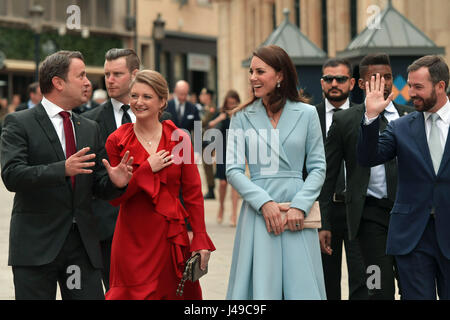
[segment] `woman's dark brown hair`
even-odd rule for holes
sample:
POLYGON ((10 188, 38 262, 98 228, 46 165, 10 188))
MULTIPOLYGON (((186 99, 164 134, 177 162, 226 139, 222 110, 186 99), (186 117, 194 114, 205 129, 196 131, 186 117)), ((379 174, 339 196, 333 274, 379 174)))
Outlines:
MULTIPOLYGON (((273 68, 277 72, 282 72, 283 79, 280 83, 280 87, 275 87, 274 91, 271 94, 268 107, 273 112, 279 111, 285 104, 287 100, 298 102, 304 102, 308 101, 304 97, 300 95, 298 87, 298 76, 294 64, 286 52, 282 48, 275 45, 259 47, 253 54, 253 57, 257 57, 273 68)), ((258 99, 254 94, 253 89, 252 92, 253 98, 245 104, 233 110, 233 113, 243 109, 258 99)))
POLYGON ((236 100, 239 105, 240 103, 240 98, 238 92, 234 90, 229 90, 226 94, 224 98, 223 103, 220 110, 221 112, 225 112, 226 114, 230 115, 236 106, 233 108, 229 108, 231 107, 227 105, 227 100, 230 98, 232 98, 236 100))

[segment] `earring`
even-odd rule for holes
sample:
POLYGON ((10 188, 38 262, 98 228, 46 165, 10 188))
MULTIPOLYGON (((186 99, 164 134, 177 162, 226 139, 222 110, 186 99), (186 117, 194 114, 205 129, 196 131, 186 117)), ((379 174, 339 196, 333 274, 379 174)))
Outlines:
POLYGON ((280 88, 280 81, 277 81, 277 88, 280 88))

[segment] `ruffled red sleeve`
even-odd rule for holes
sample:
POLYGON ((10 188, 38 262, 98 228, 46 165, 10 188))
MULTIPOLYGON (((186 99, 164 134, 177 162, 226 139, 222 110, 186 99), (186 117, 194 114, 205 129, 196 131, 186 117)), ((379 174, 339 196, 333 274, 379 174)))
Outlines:
POLYGON ((183 158, 183 161, 181 165, 181 186, 184 205, 187 212, 189 221, 191 225, 194 236, 190 248, 191 251, 195 251, 203 249, 214 251, 215 247, 207 233, 206 230, 204 214, 204 202, 201 185, 201 181, 197 165, 194 161, 194 154, 191 141, 189 135, 184 132, 180 133, 181 139, 179 140, 183 145, 183 151, 189 152, 185 157, 182 153, 180 154, 183 158))

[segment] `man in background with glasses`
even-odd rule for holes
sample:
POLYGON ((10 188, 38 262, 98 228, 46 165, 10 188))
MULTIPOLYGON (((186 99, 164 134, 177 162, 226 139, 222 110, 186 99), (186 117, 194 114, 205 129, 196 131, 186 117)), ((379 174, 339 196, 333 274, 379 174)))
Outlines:
MULTIPOLYGON (((327 172, 325 181, 319 198, 322 214, 326 221, 330 217, 334 216, 334 197, 342 161, 345 161, 345 172, 346 184, 345 201, 349 239, 358 241, 363 259, 367 278, 366 284, 368 291, 369 299, 393 300, 395 296, 395 263, 393 257, 386 255, 386 241, 390 214, 395 198, 397 178, 397 165, 395 159, 387 163, 371 168, 362 167, 357 163, 356 148, 359 129, 365 110, 364 103, 334 114, 332 124, 328 132, 325 148, 327 163, 327 172)), ((360 61, 358 86, 365 91, 365 84, 374 74, 378 73, 386 80, 384 95, 386 99, 392 93, 393 79, 392 70, 389 57, 385 54, 369 54, 360 61)), ((383 117, 383 126, 379 126, 381 131, 385 129, 388 122, 414 111, 413 107, 403 106, 393 102, 387 107, 383 117)))
MULTIPOLYGON (((319 236, 322 253, 322 260, 326 291, 328 300, 341 300, 341 292, 342 249, 344 244, 347 264, 349 295, 349 300, 362 299, 367 299, 367 291, 365 283, 365 270, 358 242, 349 239, 348 234, 345 201, 345 181, 344 162, 341 161, 339 176, 330 204, 330 210, 325 210, 326 215, 322 215, 322 228, 319 232, 319 236)), ((352 76, 352 66, 348 61, 341 59, 330 59, 323 64, 321 83, 324 98, 322 102, 316 106, 321 125, 324 143, 333 118, 334 113, 356 106, 349 100, 349 95, 355 84, 355 80, 352 76)))

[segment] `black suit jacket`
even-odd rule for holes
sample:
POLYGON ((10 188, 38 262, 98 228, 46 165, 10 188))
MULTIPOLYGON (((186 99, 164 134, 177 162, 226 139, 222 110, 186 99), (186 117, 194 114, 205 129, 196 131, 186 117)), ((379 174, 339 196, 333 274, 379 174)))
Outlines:
MULTIPOLYGON (((119 211, 119 207, 114 207, 107 201, 105 201, 95 196, 92 202, 93 213, 98 223, 100 240, 105 240, 110 239, 113 235, 117 218, 119 211)), ((82 116, 97 122, 100 127, 102 146, 104 146, 109 135, 117 129, 112 102, 109 98, 105 103, 89 111, 82 113, 82 116)), ((161 117, 161 121, 166 120, 171 118, 170 114, 165 111, 161 117)))
POLYGON ((102 144, 98 124, 73 113, 73 118, 77 151, 88 145, 96 156, 93 174, 76 175, 75 190, 72 189, 70 178, 65 176, 65 155, 54 127, 43 106, 39 104, 34 108, 20 112, 9 114, 5 119, 1 141, 1 153, 2 179, 7 189, 15 194, 10 226, 9 265, 18 266, 35 266, 47 264, 54 260, 62 247, 75 219, 85 248, 92 264, 96 268, 102 267, 97 226, 92 215, 91 202, 93 195, 109 199, 120 196, 123 191, 113 186, 100 159, 108 157, 102 144))
POLYGON ((196 106, 186 100, 184 112, 181 122, 178 119, 174 98, 168 102, 167 112, 171 114, 172 120, 178 128, 186 129, 190 133, 192 133, 194 129, 194 121, 200 121, 200 117, 199 112, 196 106))
MULTIPOLYGON (((346 192, 345 196, 347 215, 347 222, 349 233, 349 238, 354 239, 357 235, 364 207, 370 175, 370 168, 360 166, 357 161, 356 154, 356 148, 360 124, 365 112, 365 106, 362 104, 337 113, 333 117, 333 121, 328 133, 325 145, 326 158, 327 162, 327 172, 324 184, 319 198, 322 217, 322 229, 331 231, 332 199, 342 159, 345 161, 346 175, 346 192)), ((414 111, 414 108, 407 106, 393 103, 401 117, 402 116, 414 111)))
MULTIPOLYGON (((323 101, 317 105, 316 106, 317 111, 318 113, 321 126, 323 139, 324 145, 325 146, 326 141, 327 137, 326 126, 326 111, 325 100, 321 100, 323 101)), ((349 102, 349 108, 350 108, 354 107, 359 105, 354 103, 350 101, 349 102)), ((338 191, 342 193, 343 189, 346 186, 341 186, 341 190, 338 191)), ((343 174, 344 174, 342 171, 342 179, 344 179, 343 174)), ((336 193, 338 190, 337 189, 336 187, 336 193)), ((343 111, 338 111, 341 112, 343 111)))
MULTIPOLYGON (((100 240, 104 240, 112 238, 114 231, 117 218, 119 211, 119 207, 114 207, 107 201, 105 201, 100 198, 94 196, 92 203, 92 210, 98 225, 99 234, 100 240)), ((89 111, 82 113, 82 116, 92 120, 96 121, 100 129, 102 146, 104 146, 109 135, 117 129, 115 119, 113 106, 109 98, 105 103, 89 111)))
POLYGON ((73 109, 72 111, 76 113, 81 114, 85 112, 87 112, 94 109, 99 106, 99 103, 95 102, 96 101, 91 101, 91 105, 89 108, 86 103, 78 107, 73 109))
POLYGON ((23 103, 17 106, 15 110, 16 112, 18 111, 27 110, 28 108, 28 102, 24 102, 26 103, 23 103))

